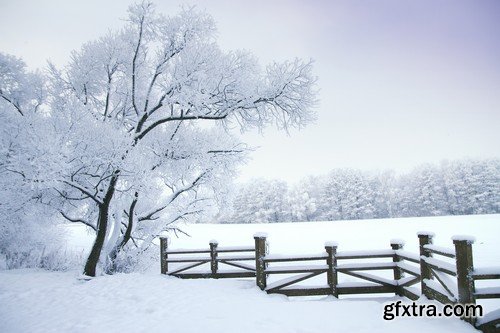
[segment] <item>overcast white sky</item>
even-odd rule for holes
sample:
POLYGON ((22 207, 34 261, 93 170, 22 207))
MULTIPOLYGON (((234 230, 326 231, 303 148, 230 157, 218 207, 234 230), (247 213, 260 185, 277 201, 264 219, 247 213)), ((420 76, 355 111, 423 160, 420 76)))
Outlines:
MULTIPOLYGON (((166 14, 175 13, 181 4, 195 4, 211 13, 218 23, 220 45, 227 49, 249 49, 264 63, 298 57, 315 59, 315 73, 319 78, 320 104, 317 109, 318 121, 301 131, 292 131, 289 136, 269 128, 264 134, 248 133, 243 136, 249 144, 260 147, 253 155, 253 159, 242 170, 241 180, 253 177, 280 178, 293 182, 309 174, 322 174, 339 167, 352 167, 364 169, 389 168, 404 171, 420 163, 467 157, 500 157, 500 0, 418 0, 270 1, 237 1, 223 0, 189 1, 156 1, 159 10, 166 14)), ((72 1, 0 0, 0 51, 20 56, 32 67, 43 67, 47 58, 60 65, 66 62, 72 49, 79 48, 81 44, 123 24, 129 1, 72 1)))

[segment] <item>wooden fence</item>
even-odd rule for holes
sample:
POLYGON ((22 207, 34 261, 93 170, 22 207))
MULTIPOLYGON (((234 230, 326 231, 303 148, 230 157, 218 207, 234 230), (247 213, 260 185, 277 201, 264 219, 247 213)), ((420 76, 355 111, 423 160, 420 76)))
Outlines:
MULTIPOLYGON (((393 240, 390 244, 391 248, 367 251, 338 251, 337 243, 326 243, 323 253, 311 255, 268 255, 267 239, 263 233, 254 236, 254 246, 238 247, 218 247, 217 241, 211 241, 208 249, 186 250, 169 250, 167 238, 160 238, 161 260, 161 273, 182 278, 221 278, 254 277, 259 288, 267 292, 293 296, 341 295, 390 293, 416 300, 422 295, 444 304, 475 304, 477 299, 500 298, 500 287, 475 288, 476 280, 500 280, 500 268, 474 268, 472 249, 473 240, 467 237, 453 237, 454 248, 450 249, 433 245, 433 233, 423 232, 418 234, 419 240, 419 255, 404 250, 403 241, 393 240), (315 286, 305 286, 296 284, 323 275, 327 275, 323 285, 315 286), (358 282, 339 282, 339 275, 355 278, 358 282), (288 276, 268 284, 269 277, 284 275, 288 276), (201 267, 205 264, 211 268, 192 272, 194 268, 201 267), (169 263, 178 264, 189 263, 169 269, 169 263), (232 270, 220 269, 220 265, 229 266, 232 270), (241 263, 249 260, 256 264, 241 263), (233 253, 248 253, 252 254, 238 255, 233 253), (420 288, 414 286, 420 283, 420 288)), ((500 309, 488 314, 481 318, 463 318, 485 332, 500 332, 500 309)))

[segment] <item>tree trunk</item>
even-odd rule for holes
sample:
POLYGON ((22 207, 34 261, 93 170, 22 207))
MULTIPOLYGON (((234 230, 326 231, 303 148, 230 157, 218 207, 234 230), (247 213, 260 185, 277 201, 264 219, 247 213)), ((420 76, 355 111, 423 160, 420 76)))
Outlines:
POLYGON ((97 228, 97 235, 93 245, 92 249, 86 262, 83 274, 85 275, 94 277, 96 274, 96 268, 99 260, 106 236, 109 216, 109 209, 110 203, 113 197, 116 185, 118 178, 119 171, 116 171, 111 179, 105 196, 102 203, 99 206, 99 212, 97 228))
POLYGON ((128 222, 127 228, 125 233, 119 243, 114 246, 108 257, 109 263, 107 269, 107 273, 111 274, 116 271, 116 259, 119 253, 124 247, 131 238, 132 228, 133 230, 133 224, 135 209, 138 199, 138 194, 136 191, 135 197, 129 209, 128 222))

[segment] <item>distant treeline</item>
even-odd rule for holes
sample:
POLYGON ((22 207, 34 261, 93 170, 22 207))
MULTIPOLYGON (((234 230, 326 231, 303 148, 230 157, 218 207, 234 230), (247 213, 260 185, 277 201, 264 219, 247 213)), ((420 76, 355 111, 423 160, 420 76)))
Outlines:
POLYGON ((500 159, 468 160, 445 161, 439 165, 425 164, 406 174, 398 175, 392 170, 380 172, 369 172, 352 169, 334 169, 328 175, 309 177, 292 186, 283 181, 256 179, 239 187, 232 203, 232 208, 218 217, 219 223, 259 223, 297 221, 341 220, 452 215, 487 214, 500 212, 500 159))

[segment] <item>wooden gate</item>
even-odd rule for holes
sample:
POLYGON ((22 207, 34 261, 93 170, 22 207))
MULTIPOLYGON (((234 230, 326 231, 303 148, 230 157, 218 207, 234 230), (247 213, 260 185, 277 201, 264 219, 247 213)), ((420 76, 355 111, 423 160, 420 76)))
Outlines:
POLYGON ((255 249, 253 246, 231 247, 219 247, 216 241, 209 242, 209 249, 185 249, 168 250, 168 238, 162 238, 160 244, 162 256, 161 261, 161 273, 182 278, 230 278, 255 277, 255 267, 252 263, 255 262, 255 249), (246 261, 251 261, 251 263, 246 263, 246 261))

